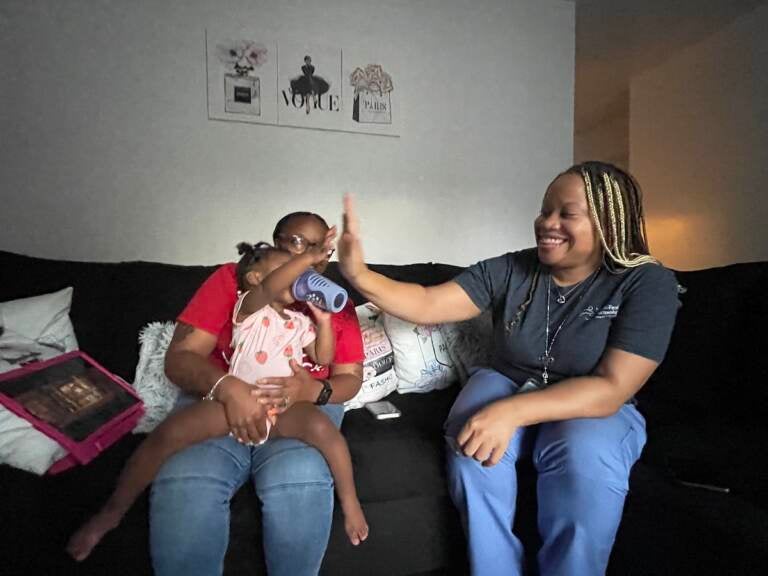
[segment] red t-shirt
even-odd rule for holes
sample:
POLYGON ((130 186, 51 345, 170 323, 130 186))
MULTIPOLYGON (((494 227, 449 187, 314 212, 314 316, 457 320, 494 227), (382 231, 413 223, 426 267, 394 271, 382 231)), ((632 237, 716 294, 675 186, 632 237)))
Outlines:
MULTIPOLYGON (((218 268, 201 286, 178 317, 177 320, 203 330, 217 336, 217 344, 209 359, 224 370, 229 370, 228 360, 231 356, 232 316, 237 297, 236 264, 228 263, 218 268)), ((334 364, 348 364, 362 362, 364 358, 364 352, 360 327, 352 300, 348 299, 346 306, 338 313, 332 315, 332 324, 336 338, 334 364)), ((316 365, 305 355, 303 364, 314 378, 327 378, 329 374, 329 367, 316 365)), ((291 308, 305 313, 312 318, 311 314, 303 302, 298 302, 291 308)))

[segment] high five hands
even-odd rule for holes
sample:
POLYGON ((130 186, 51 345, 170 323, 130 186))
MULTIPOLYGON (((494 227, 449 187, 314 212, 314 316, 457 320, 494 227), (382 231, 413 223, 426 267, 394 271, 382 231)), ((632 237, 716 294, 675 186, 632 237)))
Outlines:
POLYGON ((342 273, 353 285, 358 277, 367 270, 364 259, 360 235, 360 226, 354 203, 354 197, 350 194, 345 194, 343 200, 344 211, 342 233, 337 245, 339 264, 342 273))

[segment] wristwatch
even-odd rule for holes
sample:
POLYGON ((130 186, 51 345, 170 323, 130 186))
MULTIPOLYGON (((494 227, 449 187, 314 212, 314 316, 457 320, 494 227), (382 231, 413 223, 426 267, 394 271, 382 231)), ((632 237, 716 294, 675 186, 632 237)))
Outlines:
POLYGON ((315 405, 323 405, 327 404, 331 396, 333 390, 330 381, 326 379, 319 380, 323 387, 318 396, 315 402, 315 405))

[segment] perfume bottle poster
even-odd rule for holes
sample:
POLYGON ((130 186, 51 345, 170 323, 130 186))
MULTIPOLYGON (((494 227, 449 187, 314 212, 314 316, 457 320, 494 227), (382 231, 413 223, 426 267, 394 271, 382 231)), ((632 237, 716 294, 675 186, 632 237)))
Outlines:
POLYGON ((206 34, 206 42, 208 85, 208 118, 272 124, 277 124, 276 89, 277 61, 277 47, 275 42, 246 34, 221 34, 208 30, 206 34))

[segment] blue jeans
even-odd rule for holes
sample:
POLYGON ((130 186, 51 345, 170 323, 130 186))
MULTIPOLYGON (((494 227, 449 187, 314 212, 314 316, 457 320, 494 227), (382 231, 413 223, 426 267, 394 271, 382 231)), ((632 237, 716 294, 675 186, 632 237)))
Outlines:
MULTIPOLYGON (((621 518, 631 468, 639 457, 646 440, 644 419, 633 405, 625 404, 616 414, 603 418, 587 418, 544 423, 518 430, 511 440, 500 463, 489 468, 448 448, 448 476, 451 496, 460 513, 468 541, 468 553, 472 573, 476 576, 519 575, 523 570, 523 551, 521 543, 512 531, 516 506, 517 491, 516 462, 519 457, 531 454, 537 471, 538 525, 542 546, 537 557, 539 573, 549 576, 590 576, 604 574, 621 518)), ((484 406, 518 392, 518 385, 499 373, 489 369, 481 369, 474 373, 458 397, 446 421, 446 438, 455 438, 468 418, 484 406)))
MULTIPOLYGON (((325 460, 317 450, 297 440, 283 438, 271 440, 260 446, 247 447, 227 436, 192 446, 176 454, 164 464, 152 486, 150 500, 150 544, 153 568, 157 576, 209 576, 221 574, 229 539, 230 499, 250 476, 262 505, 263 547, 269 576, 291 576, 316 575, 320 568, 330 533, 333 508, 333 481, 325 460)), ((338 428, 343 417, 343 405, 327 405, 322 408, 338 428)), ((179 405, 190 401, 182 398, 179 405)))

